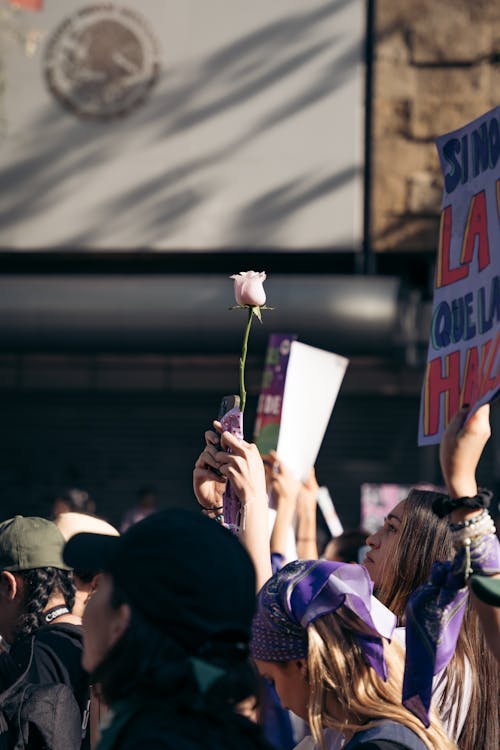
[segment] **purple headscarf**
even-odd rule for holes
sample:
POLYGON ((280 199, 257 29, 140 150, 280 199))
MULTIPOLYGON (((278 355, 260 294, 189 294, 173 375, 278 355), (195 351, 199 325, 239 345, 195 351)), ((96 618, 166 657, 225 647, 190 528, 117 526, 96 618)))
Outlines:
POLYGON ((433 563, 429 580, 412 594, 406 607, 406 649, 402 704, 418 717, 427 728, 430 722, 429 714, 432 694, 432 677, 446 667, 454 654, 466 607, 468 595, 466 568, 470 565, 473 573, 487 575, 500 572, 500 545, 494 533, 474 539, 469 549, 469 561, 465 547, 457 552, 453 561, 433 563))
POLYGON ((373 585, 365 568, 360 565, 322 561, 296 561, 285 566, 266 583, 258 597, 257 610, 252 627, 251 651, 254 658, 265 661, 287 661, 306 657, 308 652, 307 627, 319 617, 335 611, 343 605, 353 612, 367 626, 353 633, 360 646, 367 661, 383 679, 387 679, 387 669, 383 652, 383 638, 390 640, 396 624, 396 617, 372 595, 373 585))

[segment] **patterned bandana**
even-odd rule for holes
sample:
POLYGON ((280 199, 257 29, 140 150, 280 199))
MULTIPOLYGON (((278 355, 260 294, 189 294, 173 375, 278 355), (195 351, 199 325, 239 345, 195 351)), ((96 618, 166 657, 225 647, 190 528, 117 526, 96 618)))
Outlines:
POLYGON ((308 650, 307 627, 319 617, 335 611, 343 605, 356 615, 371 632, 360 626, 360 632, 354 633, 367 661, 383 679, 387 679, 387 669, 383 652, 383 638, 390 640, 396 624, 396 617, 372 595, 373 585, 365 568, 359 565, 320 560, 316 561, 296 561, 287 565, 270 579, 260 592, 252 628, 251 653, 254 658, 265 661, 287 661, 306 657, 308 650))
POLYGON ((467 603, 468 593, 465 569, 470 565, 474 574, 489 575, 500 572, 500 546, 495 534, 487 534, 473 541, 469 547, 468 560, 465 547, 458 551, 453 561, 433 563, 429 580, 412 594, 406 607, 406 652, 402 702, 404 706, 418 717, 427 728, 430 722, 429 715, 432 693, 432 677, 446 667, 454 654, 467 603))

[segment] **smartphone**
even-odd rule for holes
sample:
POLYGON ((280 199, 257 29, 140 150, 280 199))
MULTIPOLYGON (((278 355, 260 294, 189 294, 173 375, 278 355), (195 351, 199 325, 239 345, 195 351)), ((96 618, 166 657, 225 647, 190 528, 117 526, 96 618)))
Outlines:
MULTIPOLYGON (((239 408, 240 404, 240 399, 239 395, 231 394, 222 397, 217 418, 218 421, 221 421, 224 416, 231 410, 235 408, 239 408)), ((219 439, 218 443, 214 446, 217 450, 221 450, 220 439, 220 435, 216 433, 219 439)), ((222 476, 218 470, 212 467, 208 467, 218 476, 222 476)), ((216 432, 213 427, 209 428, 214 432, 216 432)))
POLYGON ((234 395, 230 395, 224 396, 221 400, 220 406, 217 419, 221 421, 224 416, 231 410, 234 408, 239 408, 240 404, 240 396, 232 394, 234 395))

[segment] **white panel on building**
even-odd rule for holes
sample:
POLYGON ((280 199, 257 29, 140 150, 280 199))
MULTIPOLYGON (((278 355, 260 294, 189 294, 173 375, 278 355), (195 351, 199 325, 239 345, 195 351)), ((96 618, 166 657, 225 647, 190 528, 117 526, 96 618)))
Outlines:
POLYGON ((19 24, 40 29, 42 38, 34 58, 28 59, 12 40, 3 52, 7 87, 2 101, 8 126, 0 139, 0 248, 36 250, 216 250, 220 249, 359 250, 362 237, 362 203, 365 0, 143 0, 139 3, 99 3, 76 0, 46 0, 39 12, 18 11, 19 24))

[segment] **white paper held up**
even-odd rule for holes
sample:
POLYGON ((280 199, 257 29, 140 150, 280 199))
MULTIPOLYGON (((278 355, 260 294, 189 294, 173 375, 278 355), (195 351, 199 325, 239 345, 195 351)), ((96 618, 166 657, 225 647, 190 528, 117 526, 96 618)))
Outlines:
POLYGON ((286 377, 277 452, 280 458, 297 479, 304 483, 316 461, 349 360, 339 355, 295 341, 292 342, 286 377))

